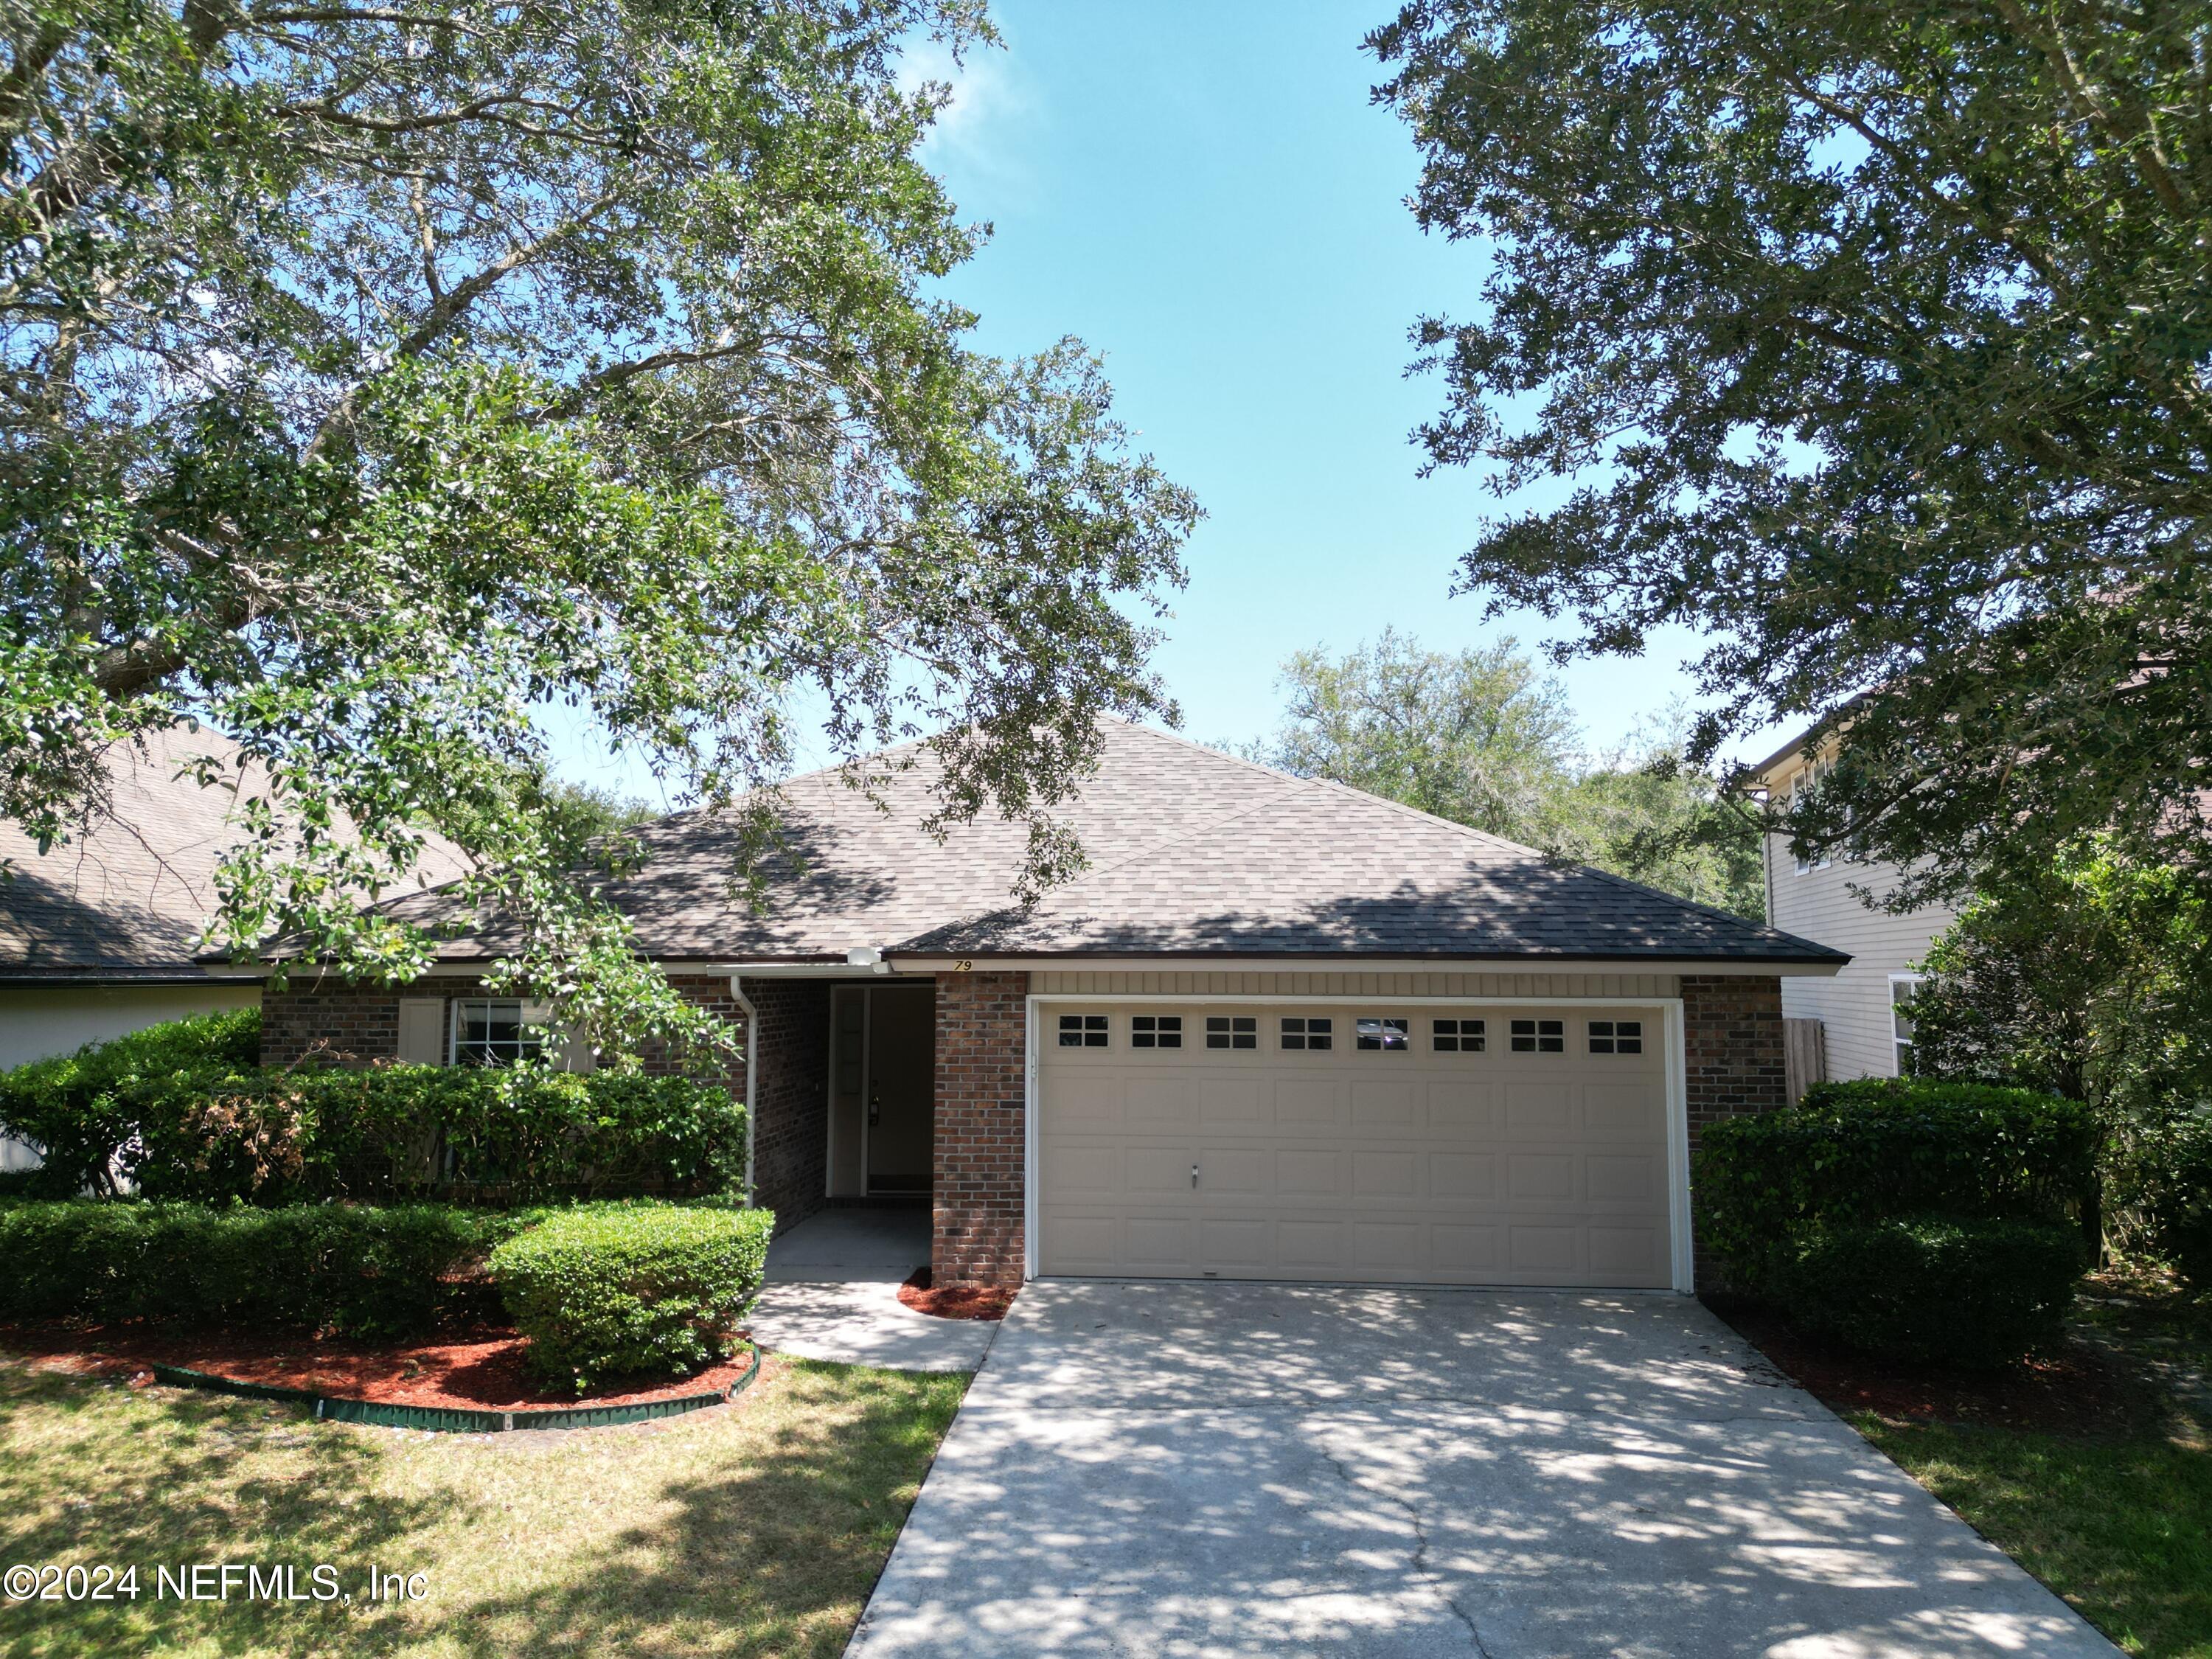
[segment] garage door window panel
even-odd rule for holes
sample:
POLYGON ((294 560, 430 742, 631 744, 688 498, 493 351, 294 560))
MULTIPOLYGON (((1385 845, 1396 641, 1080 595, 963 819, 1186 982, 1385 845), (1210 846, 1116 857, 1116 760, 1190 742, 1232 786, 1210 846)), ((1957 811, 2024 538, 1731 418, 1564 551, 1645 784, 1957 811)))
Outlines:
POLYGON ((1328 1051, 1333 1048, 1333 1017, 1284 1017, 1280 1021, 1280 1047, 1286 1051, 1328 1051))
POLYGON ((1510 1022, 1510 1048, 1513 1052, 1559 1054, 1565 1052, 1564 1019, 1515 1019, 1510 1022))
POLYGON ((1182 1021, 1180 1016, 1136 1015, 1132 1017, 1130 1042, 1132 1048, 1139 1049, 1181 1049, 1182 1046, 1182 1021))
POLYGON ((1058 1046, 1063 1048, 1103 1048, 1109 1045, 1109 1017, 1103 1014, 1062 1014, 1058 1021, 1058 1046))
POLYGON ((1209 1016, 1206 1019, 1206 1045, 1209 1049, 1257 1049, 1257 1016, 1209 1016))
POLYGON ((1356 1020, 1356 1048, 1364 1051, 1406 1051, 1410 1048, 1409 1035, 1410 1023, 1407 1018, 1384 1017, 1381 1018, 1361 1018, 1356 1020))
POLYGON ((1640 1054, 1643 1051, 1643 1027, 1640 1020, 1593 1020, 1589 1023, 1589 1051, 1595 1054, 1640 1054))
POLYGON ((1483 1053, 1486 1046, 1486 1024, 1484 1019, 1439 1018, 1431 1021, 1431 1044, 1433 1051, 1443 1053, 1483 1053))

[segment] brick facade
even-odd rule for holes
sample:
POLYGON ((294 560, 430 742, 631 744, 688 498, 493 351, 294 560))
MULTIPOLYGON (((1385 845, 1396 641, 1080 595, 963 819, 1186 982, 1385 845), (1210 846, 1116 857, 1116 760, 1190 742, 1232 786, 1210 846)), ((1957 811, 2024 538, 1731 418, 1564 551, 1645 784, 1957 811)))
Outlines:
MULTIPOLYGON (((1779 980, 1773 977, 1710 975, 1681 978, 1688 1145, 1693 1159, 1705 1127, 1729 1117, 1778 1109, 1786 1103, 1784 1031, 1779 980)), ((1719 1278, 1717 1265, 1699 1243, 1695 1251, 1695 1281, 1699 1290, 1715 1288, 1719 1278)))
MULTIPOLYGON (((671 983, 685 998, 736 1027, 745 1057, 729 1066, 725 1085, 742 1099, 748 1063, 761 1066, 754 1139, 756 1200, 776 1212, 780 1231, 822 1209, 826 1182, 828 991, 818 981, 753 981, 745 988, 761 1021, 758 1034, 744 1030, 744 1017, 726 975, 672 975, 671 983)), ((473 976, 426 976, 399 990, 361 987, 301 975, 284 991, 263 997, 263 1060, 268 1064, 322 1063, 365 1066, 397 1059, 400 997, 440 997, 450 1000, 483 994, 473 976)), ((659 1075, 676 1069, 665 1052, 649 1045, 643 1055, 645 1070, 659 1075)))
POLYGON ((830 988, 822 981, 745 980, 743 990, 758 1015, 759 1030, 745 1034, 747 1060, 759 1066, 754 1150, 756 1203, 775 1211, 780 1231, 824 1208, 827 1182, 830 988))
POLYGON ((1022 1279, 1024 1264, 1026 973, 939 974, 936 980, 935 1121, 933 1267, 939 1285, 1015 1285, 1022 1279))

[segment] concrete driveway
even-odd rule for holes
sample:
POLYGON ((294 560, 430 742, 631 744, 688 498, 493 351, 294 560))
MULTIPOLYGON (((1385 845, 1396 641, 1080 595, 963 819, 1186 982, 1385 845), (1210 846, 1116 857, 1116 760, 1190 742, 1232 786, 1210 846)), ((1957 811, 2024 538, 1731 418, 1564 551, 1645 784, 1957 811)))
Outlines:
POLYGON ((2117 1650, 1815 1401, 1780 1377, 1696 1303, 1678 1297, 1396 1291, 1226 1284, 1040 1281, 1024 1291, 976 1379, 854 1638, 850 1656, 1359 1654, 1522 1656, 2112 1656, 2117 1650))

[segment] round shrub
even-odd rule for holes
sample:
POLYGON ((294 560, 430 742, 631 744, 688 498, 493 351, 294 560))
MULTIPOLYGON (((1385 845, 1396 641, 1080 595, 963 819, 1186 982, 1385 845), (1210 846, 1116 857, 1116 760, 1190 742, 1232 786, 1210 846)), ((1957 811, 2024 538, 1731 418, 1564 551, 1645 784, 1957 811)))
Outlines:
POLYGON ((648 1371, 683 1374, 730 1354, 735 1329, 759 1290, 774 1214, 765 1211, 624 1204, 585 1206, 556 1214, 499 1246, 490 1256, 489 1269, 512 1319, 530 1341, 530 1361, 544 1376, 573 1381, 580 1392, 605 1376, 648 1371))
POLYGON ((1818 1334, 1854 1347, 1904 1359, 1984 1370, 2001 1368, 2057 1343, 2087 1255, 2078 1229, 2065 1224, 1938 1216, 1893 1218, 1814 1231, 1800 1237, 1776 1278, 1794 1322, 1818 1334))

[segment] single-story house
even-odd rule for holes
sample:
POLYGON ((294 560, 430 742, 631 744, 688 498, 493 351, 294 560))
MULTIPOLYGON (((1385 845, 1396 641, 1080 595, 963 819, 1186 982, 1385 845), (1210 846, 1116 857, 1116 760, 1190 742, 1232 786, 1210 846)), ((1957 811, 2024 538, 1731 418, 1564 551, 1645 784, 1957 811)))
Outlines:
MULTIPOLYGON (((1793 1096, 1814 1081, 1863 1077, 1897 1077, 1907 1074, 1911 1028, 1902 1006, 1919 979, 1918 965, 1931 942, 1956 920, 1957 908, 1938 901, 1904 913, 1870 908, 1858 896, 1862 890, 1880 896, 1893 892, 1902 873, 1893 865, 1838 853, 1805 860, 1794 855, 1787 836, 1774 833, 1765 839, 1765 918, 1775 928, 1823 940, 1848 953, 1850 962, 1832 975, 1790 978, 1783 986, 1793 1096)), ((1749 778, 1778 800, 1816 782, 1833 745, 1808 748, 1809 732, 1798 736, 1747 771, 1749 778)))
MULTIPOLYGON (((199 957, 205 931, 220 902, 214 877, 222 858, 246 833, 240 799, 266 791, 266 778, 233 740, 210 729, 179 725, 112 745, 104 757, 107 806, 70 840, 42 852, 18 824, 0 818, 0 1071, 191 1014, 258 1006, 261 997, 260 970, 210 964, 199 957), (202 785, 195 769, 211 761, 214 781, 202 785)), ((422 884, 448 880, 462 868, 459 855, 441 840, 432 842, 416 875, 422 884)), ((0 1136, 0 1170, 34 1166, 38 1154, 19 1142, 0 1136)))
MULTIPOLYGON (((0 1071, 190 1014, 252 1006, 260 999, 258 980, 215 978, 195 960, 205 925, 218 903, 213 874, 221 855, 239 839, 235 793, 220 786, 204 788, 183 770, 196 756, 214 755, 234 763, 236 746, 214 732, 179 727, 149 735, 144 747, 118 743, 106 757, 112 810, 76 838, 44 852, 14 823, 0 818, 0 860, 9 871, 0 881, 0 1071)), ((35 1165, 35 1152, 0 1136, 0 1170, 35 1165)))
MULTIPOLYGON (((645 829, 646 865, 608 889, 678 987, 738 1026, 745 1060, 729 1082, 751 1102, 754 1191, 787 1224, 833 1203, 928 1201, 939 1283, 1007 1283, 1041 1274, 1692 1289, 1688 1161, 1703 1125, 1783 1102, 1783 988, 1844 968, 1839 951, 1331 783, 1297 778, 1119 721, 1104 727, 1103 764, 1066 810, 1091 866, 1024 908, 1008 899, 1027 831, 992 817, 930 836, 928 767, 893 773, 884 810, 826 771, 785 785, 787 848, 770 862, 759 908, 731 887, 736 829, 710 811, 678 814, 645 829)), ((447 939, 434 974, 398 993, 322 982, 303 970, 264 1003, 268 1059, 494 1060, 527 1040, 535 1010, 483 995, 477 978, 503 942, 496 920, 447 939)), ((436 893, 400 900, 403 914, 439 920, 436 893)))

